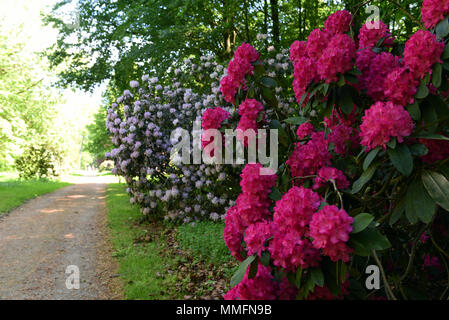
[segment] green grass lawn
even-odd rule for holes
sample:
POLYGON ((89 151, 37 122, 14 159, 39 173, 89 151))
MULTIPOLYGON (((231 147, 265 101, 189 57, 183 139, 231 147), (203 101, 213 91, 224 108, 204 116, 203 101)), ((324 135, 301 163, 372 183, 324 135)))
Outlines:
POLYGON ((183 299, 187 296, 194 296, 198 297, 213 291, 216 284, 221 279, 227 283, 237 266, 225 245, 222 236, 224 227, 224 223, 202 222, 192 225, 183 225, 178 227, 160 223, 137 223, 142 216, 137 207, 131 206, 123 184, 109 184, 107 191, 108 220, 112 233, 115 256, 119 262, 119 273, 124 282, 125 299, 183 299))
POLYGON ((50 193, 60 188, 70 185, 69 183, 54 181, 36 180, 24 181, 20 181, 16 175, 12 173, 0 173, 0 215, 1 215, 21 205, 26 201, 41 195, 50 193))
POLYGON ((108 217, 109 225, 112 231, 113 243, 115 251, 115 256, 120 261, 119 273, 124 280, 125 298, 133 300, 150 299, 160 299, 183 298, 175 291, 176 276, 176 272, 168 273, 167 270, 176 270, 176 257, 163 256, 162 252, 165 245, 163 238, 156 239, 155 241, 147 243, 136 243, 135 240, 145 235, 144 229, 137 227, 136 223, 142 215, 137 208, 130 205, 128 196, 125 191, 125 186, 121 184, 109 184, 107 191, 107 197, 108 217))
POLYGON ((234 258, 230 255, 229 250, 226 246, 223 239, 224 223, 217 223, 210 221, 196 222, 194 225, 190 224, 181 225, 178 229, 177 239, 182 247, 189 249, 196 255, 201 256, 206 262, 213 263, 218 265, 234 261, 234 258))

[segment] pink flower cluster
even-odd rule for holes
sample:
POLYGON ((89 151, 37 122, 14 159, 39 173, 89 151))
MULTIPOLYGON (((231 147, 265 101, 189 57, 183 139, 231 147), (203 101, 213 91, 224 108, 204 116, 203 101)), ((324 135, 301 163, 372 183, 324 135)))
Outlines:
POLYGON ((237 199, 236 205, 230 208, 227 213, 225 222, 224 239, 225 243, 235 258, 241 261, 243 260, 242 252, 243 252, 242 242, 244 238, 244 232, 251 247, 247 246, 251 252, 261 252, 265 241, 270 237, 270 226, 262 222, 270 219, 271 215, 269 210, 270 202, 268 196, 276 183, 276 175, 272 174, 266 174, 265 169, 259 164, 248 164, 241 173, 241 182, 242 192, 237 199))
POLYGON ((433 28, 449 14, 449 0, 424 0, 422 6, 421 12, 422 16, 422 20, 424 23, 425 27, 429 29, 433 28))
POLYGON ((392 53, 382 52, 374 57, 371 61, 371 64, 369 70, 364 78, 364 82, 368 95, 375 101, 381 101, 385 100, 385 79, 389 73, 399 66, 399 58, 391 54, 392 53))
MULTIPOLYGON (((202 118, 202 126, 203 130, 216 129, 220 129, 222 124, 224 120, 228 119, 232 116, 228 112, 219 107, 215 107, 217 108, 211 108, 206 110, 203 115, 202 118)), ((202 137, 201 141, 202 143, 202 147, 204 148, 209 144, 213 142, 213 137, 209 139, 206 139, 202 137)))
POLYGON ((314 131, 315 130, 313 125, 309 122, 305 122, 299 126, 296 133, 299 140, 305 139, 306 137, 311 135, 314 131))
POLYGON ((376 46, 381 39, 385 39, 380 45, 387 46, 391 45, 394 39, 392 38, 390 33, 386 24, 381 21, 369 21, 362 26, 359 33, 359 49, 363 49, 367 48, 371 49, 376 46), (376 23, 380 24, 377 27, 376 23))
POLYGON ((416 94, 419 81, 413 77, 412 73, 408 69, 404 67, 399 67, 389 73, 384 83, 385 94, 386 98, 395 104, 405 106, 414 102, 414 97, 416 94))
POLYGON ((264 111, 264 107, 261 103, 254 99, 247 99, 240 104, 238 112, 241 117, 237 127, 237 129, 242 131, 237 131, 237 139, 244 142, 245 147, 246 145, 247 147, 250 141, 250 137, 245 137, 244 132, 248 130, 252 129, 256 135, 257 134, 258 126, 257 121, 260 113, 264 111))
POLYGON ((350 185, 350 184, 343 172, 335 168, 331 167, 324 167, 320 169, 319 169, 317 177, 315 179, 315 183, 313 187, 315 190, 326 185, 329 182, 335 182, 337 188, 342 190, 347 189, 350 185))
POLYGON ((295 41, 290 48, 290 58, 294 65, 294 76, 293 87, 297 101, 300 102, 308 86, 315 81, 323 80, 329 83, 337 81, 340 75, 351 69, 356 55, 356 46, 352 38, 345 33, 349 30, 352 19, 352 15, 347 11, 343 10, 335 13, 328 17, 325 23, 325 29, 316 29, 311 32, 307 41, 295 41))
POLYGON ((226 101, 233 104, 235 103, 235 96, 241 85, 245 90, 246 86, 245 76, 252 73, 254 69, 252 63, 256 61, 260 58, 260 54, 256 50, 255 48, 248 44, 244 43, 239 47, 237 48, 234 55, 234 59, 229 62, 228 69, 228 75, 223 78, 220 83, 220 89, 222 93, 225 100, 226 101))
POLYGON ((347 33, 350 29, 353 17, 351 13, 345 10, 340 10, 330 15, 327 19, 324 24, 326 30, 327 30, 332 34, 338 34, 347 33))
POLYGON ((249 271, 249 267, 242 281, 228 292, 224 297, 225 300, 273 300, 277 298, 284 300, 291 300, 295 298, 297 294, 297 289, 290 284, 286 279, 278 284, 273 277, 271 273, 271 269, 260 264, 259 263, 257 275, 254 278, 250 279, 248 275, 249 271))
POLYGON ((437 161, 445 160, 445 159, 449 158, 449 141, 445 140, 437 140, 423 139, 419 139, 419 142, 423 143, 427 148, 428 149, 428 153, 424 156, 422 158, 423 161, 427 163, 433 163, 437 161))
POLYGON ((269 248, 274 265, 281 267, 287 270, 293 271, 300 266, 306 268, 313 266, 318 266, 321 259, 319 250, 315 249, 312 245, 311 241, 307 238, 309 232, 308 227, 314 213, 319 208, 321 201, 320 195, 308 189, 301 187, 292 187, 276 204, 274 209, 273 224, 274 235, 273 239, 270 243, 269 248))
POLYGON ((362 123, 360 127, 361 144, 367 147, 367 151, 380 146, 386 149, 386 145, 392 137, 396 137, 399 143, 403 142, 403 138, 409 136, 412 132, 414 125, 409 113, 401 106, 393 104, 392 102, 377 102, 364 112, 366 113, 362 118, 362 123))
POLYGON ((436 36, 431 32, 422 30, 418 30, 414 35, 412 35, 405 45, 404 54, 404 62, 405 64, 417 79, 421 79, 425 76, 427 72, 431 71, 432 66, 436 63, 442 63, 441 56, 444 50, 444 43, 437 40, 436 36))
POLYGON ((315 248, 320 248, 325 255, 329 256, 332 261, 342 260, 346 262, 349 261, 349 254, 353 252, 353 250, 345 244, 349 239, 349 235, 352 231, 353 218, 348 215, 344 209, 339 210, 336 206, 324 206, 320 211, 313 215, 310 225, 310 237, 313 238, 313 244, 315 248))
POLYGON ((293 177, 302 177, 316 174, 317 170, 321 167, 329 164, 331 159, 331 155, 328 150, 329 141, 325 139, 324 132, 321 131, 312 133, 311 138, 306 144, 296 143, 295 148, 292 154, 286 163, 290 167, 291 173, 293 177))

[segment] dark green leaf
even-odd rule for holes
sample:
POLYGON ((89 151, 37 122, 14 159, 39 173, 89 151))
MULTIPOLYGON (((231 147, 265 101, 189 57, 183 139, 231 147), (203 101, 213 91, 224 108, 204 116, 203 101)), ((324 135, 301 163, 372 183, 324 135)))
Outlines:
POLYGON ((351 236, 351 240, 358 242, 365 248, 369 250, 381 250, 388 249, 391 245, 387 237, 381 234, 377 229, 373 228, 367 228, 361 232, 351 236))
POLYGON ((350 247, 354 249, 354 253, 357 255, 365 257, 370 255, 370 250, 365 247, 362 243, 352 238, 351 238, 348 243, 350 247))
POLYGON ((322 270, 319 268, 313 268, 311 271, 311 277, 314 283, 315 284, 319 286, 319 287, 323 287, 324 285, 324 276, 322 270))
POLYGON ((442 73, 443 67, 442 69, 442 64, 438 63, 434 65, 432 75, 432 83, 435 87, 436 88, 440 88, 442 80, 442 73))
POLYGON ((391 138, 389 142, 388 141, 387 146, 391 149, 395 149, 397 144, 397 142, 396 138, 391 138))
POLYGON ((249 257, 241 263, 238 269, 233 276, 232 276, 230 285, 233 287, 237 285, 242 281, 247 270, 249 265, 257 258, 254 255, 249 257))
POLYGON ((399 172, 406 176, 410 176, 413 170, 413 158, 408 147, 404 144, 402 144, 393 149, 388 148, 388 153, 391 161, 396 168, 399 172))
POLYGON ((351 193, 354 194, 358 192, 362 189, 364 185, 370 181, 374 174, 379 164, 378 162, 371 164, 368 169, 364 171, 358 180, 354 182, 353 187, 351 193))
POLYGON ((304 117, 292 117, 284 120, 284 122, 285 122, 289 124, 296 125, 300 125, 308 121, 308 119, 304 117))
POLYGON ((250 264, 250 268, 248 274, 248 278, 251 279, 255 278, 257 274, 258 270, 258 259, 256 259, 250 264))
POLYGON ((445 38, 449 33, 449 23, 447 18, 445 18, 445 19, 438 23, 435 29, 437 35, 441 38, 445 38))
POLYGON ((416 96, 416 98, 421 99, 423 99, 427 97, 429 93, 429 89, 428 89, 426 84, 424 83, 426 82, 421 81, 420 87, 419 85, 416 96))
POLYGON ((435 203, 429 195, 426 190, 420 178, 415 178, 412 182, 408 188, 405 199, 405 207, 406 215, 410 223, 412 224, 416 223, 419 219, 425 223, 429 223, 432 219, 435 212, 435 203))
POLYGON ((261 84, 266 87, 272 89, 276 88, 277 86, 277 81, 275 79, 268 77, 263 77, 261 80, 261 84))
POLYGON ((417 157, 421 157, 427 154, 428 153, 428 149, 427 148, 424 144, 418 143, 419 144, 414 144, 409 146, 409 149, 413 156, 417 157))
POLYGON ((271 194, 270 192, 269 198, 275 201, 277 201, 281 199, 282 198, 282 194, 278 188, 273 188, 271 194))
POLYGON ((437 140, 445 140, 449 141, 449 137, 444 136, 440 134, 428 134, 424 133, 426 134, 421 134, 416 137, 419 138, 426 139, 437 140))
POLYGON ((413 120, 419 121, 421 118, 421 112, 420 110, 418 101, 414 100, 416 101, 412 104, 408 105, 407 109, 411 116, 413 120))
POLYGON ((371 214, 365 213, 361 213, 355 217, 354 216, 353 229, 352 233, 355 234, 360 232, 367 228, 369 225, 374 219, 374 218, 371 214))
POLYGON ((345 114, 350 114, 353 110, 354 106, 353 97, 353 87, 349 86, 350 85, 345 85, 338 90, 339 95, 338 96, 338 103, 341 108, 345 114))
POLYGON ((263 251, 261 255, 260 262, 261 264, 265 266, 269 266, 270 264, 270 253, 267 251, 263 251))
POLYGON ((405 201, 403 197, 401 200, 397 202, 393 210, 392 214, 390 218, 390 225, 394 225, 402 216, 405 210, 405 201))
POLYGON ((363 170, 368 170, 366 169, 370 166, 372 162, 375 158, 381 149, 382 148, 378 147, 376 148, 371 150, 366 157, 363 164, 363 170))
POLYGON ((449 59, 449 45, 446 45, 443 53, 441 57, 442 61, 443 60, 449 59))
POLYGON ((429 194, 436 203, 449 212, 449 182, 446 177, 442 174, 438 172, 434 171, 424 171, 422 174, 422 180, 425 187, 429 194))

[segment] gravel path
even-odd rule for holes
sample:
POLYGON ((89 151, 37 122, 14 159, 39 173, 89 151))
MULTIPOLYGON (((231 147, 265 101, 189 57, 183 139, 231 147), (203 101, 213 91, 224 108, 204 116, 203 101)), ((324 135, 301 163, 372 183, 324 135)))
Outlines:
POLYGON ((114 293, 114 272, 116 268, 111 257, 112 250, 108 240, 108 230, 106 224, 105 184, 95 178, 80 178, 77 184, 61 189, 53 193, 32 200, 3 217, 0 217, 0 299, 74 299, 83 300, 120 298, 119 294, 114 293), (71 265, 78 266, 80 274, 80 290, 66 288, 66 279, 71 275, 66 273, 66 268, 71 265))

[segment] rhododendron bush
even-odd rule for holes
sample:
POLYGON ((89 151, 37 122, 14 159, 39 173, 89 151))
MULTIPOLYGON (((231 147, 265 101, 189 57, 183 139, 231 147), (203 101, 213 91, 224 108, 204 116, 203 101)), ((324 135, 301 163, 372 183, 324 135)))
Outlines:
POLYGON ((157 79, 146 77, 141 84, 135 81, 108 113, 108 125, 116 147, 109 155, 115 162, 115 172, 125 177, 132 202, 139 204, 144 214, 188 222, 204 218, 225 219, 224 241, 233 257, 242 263, 231 280, 232 289, 226 294, 225 299, 432 299, 447 298, 449 294, 449 244, 446 239, 449 222, 449 48, 446 44, 449 33, 449 1, 424 0, 422 10, 422 20, 427 30, 416 30, 404 44, 394 38, 385 23, 369 21, 356 31, 351 13, 343 10, 329 16, 323 27, 312 31, 306 41, 295 41, 288 50, 279 52, 272 47, 256 48, 246 42, 238 47, 226 69, 205 58, 200 68, 189 62, 183 70, 177 70, 169 86, 162 86, 157 79), (217 158, 214 147, 218 144, 205 130, 218 129, 227 146, 235 146, 224 134, 226 129, 237 129, 236 139, 245 149, 255 142, 259 148, 270 145, 258 129, 276 129, 278 133, 278 168, 273 170, 253 161, 245 165, 181 164, 169 156, 180 135, 170 135, 178 129, 194 130, 197 122, 201 122, 199 145, 191 144, 217 158), (381 290, 368 290, 365 285, 367 266, 378 266, 381 277, 381 290), (207 75, 213 86, 189 87, 195 77, 207 75), (244 134, 245 130, 254 130, 258 140, 244 134))
MULTIPOLYGON (((386 24, 379 20, 377 29, 369 21, 357 32, 353 31, 352 16, 348 11, 339 11, 329 17, 322 28, 312 31, 307 41, 295 41, 290 48, 292 71, 291 87, 297 103, 293 112, 284 112, 279 106, 279 93, 285 79, 271 76, 259 62, 261 58, 256 49, 246 44, 239 47, 229 65, 228 74, 221 82, 221 91, 226 100, 234 105, 241 118, 233 124, 238 128, 264 128, 266 124, 279 130, 279 169, 269 174, 263 173, 261 164, 250 163, 241 171, 241 193, 226 214, 224 240, 231 253, 242 264, 231 280, 232 287, 225 299, 320 299, 367 298, 392 299, 447 298, 449 285, 447 229, 449 224, 449 113, 448 104, 449 48, 444 44, 449 32, 449 1, 424 1, 422 12, 423 22, 429 30, 418 30, 403 45, 393 38, 386 24), (366 268, 369 264, 379 266, 382 290, 370 291, 365 288, 366 268), (273 112, 271 118, 264 117, 268 110, 273 112)), ((292 92, 286 89, 282 92, 284 99, 292 92)))

